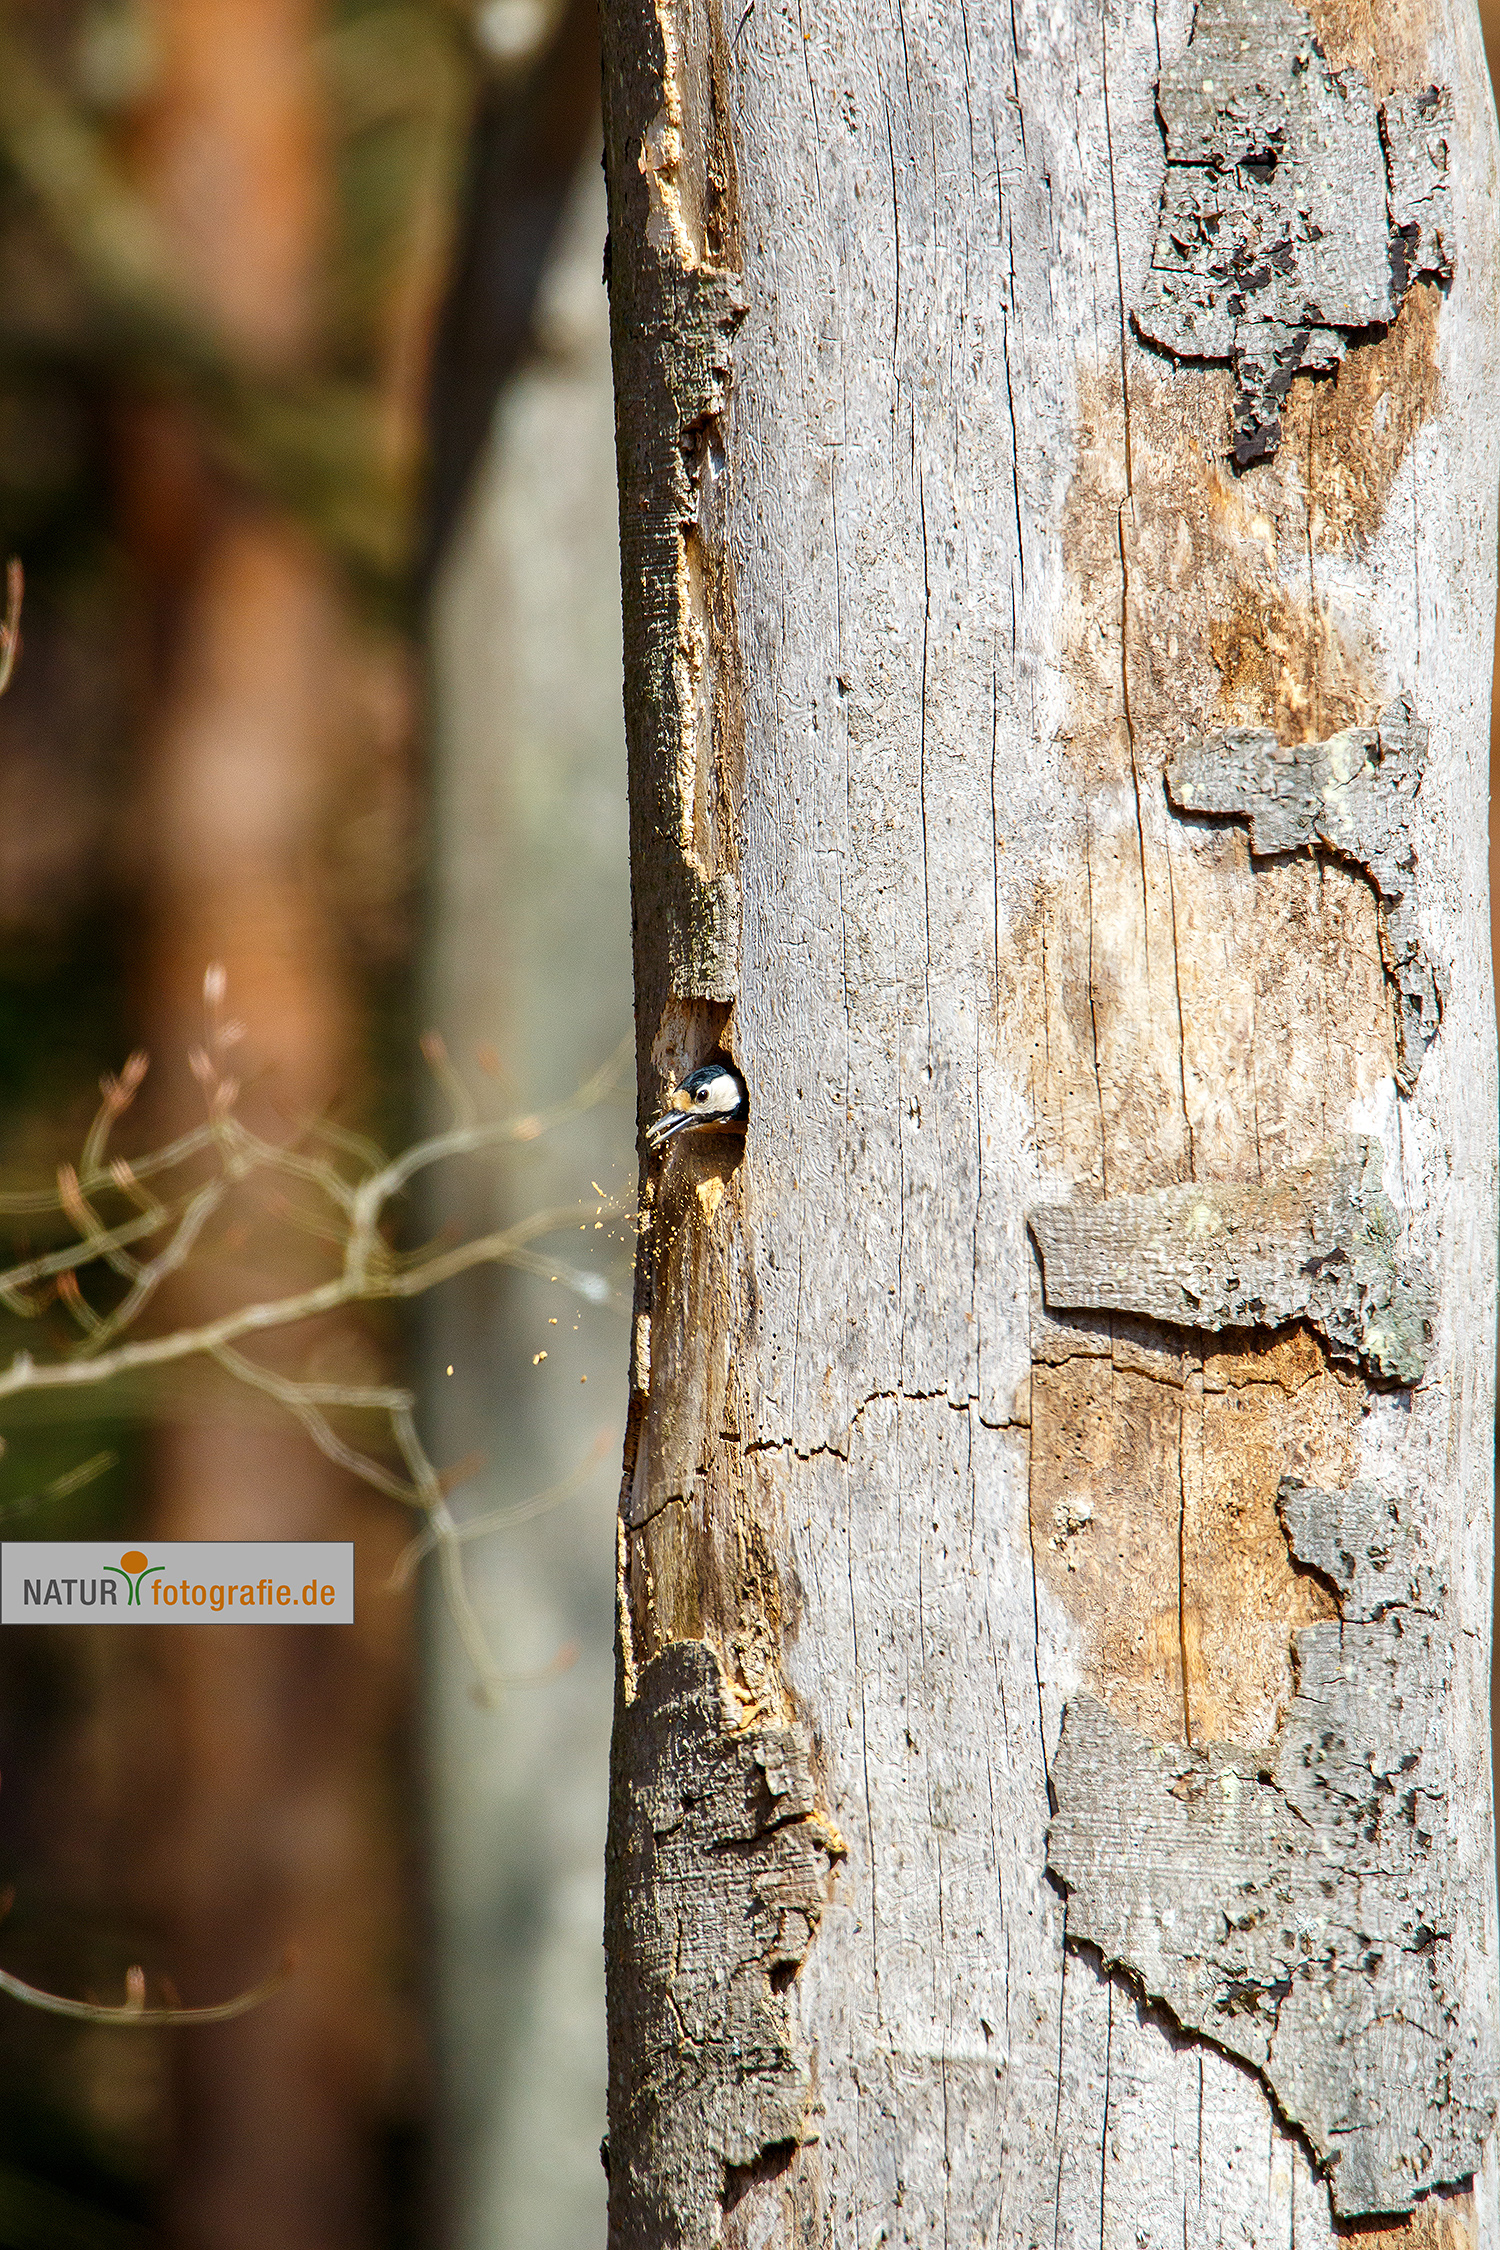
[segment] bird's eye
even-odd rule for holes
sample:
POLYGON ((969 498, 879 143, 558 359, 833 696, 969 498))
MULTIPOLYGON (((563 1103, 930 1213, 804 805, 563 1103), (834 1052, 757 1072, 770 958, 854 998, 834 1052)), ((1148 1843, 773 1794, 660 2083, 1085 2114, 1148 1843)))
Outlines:
POLYGON ((695 1091, 694 1100, 699 1103, 704 1103, 707 1099, 707 1087, 700 1087, 695 1091))

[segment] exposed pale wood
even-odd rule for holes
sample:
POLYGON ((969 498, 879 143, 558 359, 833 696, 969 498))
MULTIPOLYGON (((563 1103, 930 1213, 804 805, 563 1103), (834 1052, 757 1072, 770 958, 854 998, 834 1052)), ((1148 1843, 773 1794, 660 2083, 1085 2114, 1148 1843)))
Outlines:
MULTIPOLYGON (((814 2091, 799 2149, 772 2149, 683 2240, 856 2245, 1330 2245, 1330 2194, 1307 2158, 1317 2112, 1306 2078, 1275 2108, 1259 2075, 1139 1996, 1148 1949, 1119 1945, 1123 1974, 1076 1948, 1047 1858, 1048 1779, 1066 1705, 1086 1685, 1148 1760, 1158 1738, 1181 1760, 1232 1734, 1268 1746, 1291 1705, 1294 1635, 1332 1632, 1329 1588, 1301 1588, 1270 1496, 1287 1472, 1328 1491, 1417 1492, 1443 1599, 1453 1988, 1466 2041, 1497 2017, 1486 1706, 1491 1484, 1495 1073, 1482 839, 1496 492, 1494 125, 1473 10, 1452 0, 1377 10, 1320 0, 1308 14, 1367 117, 1433 83, 1450 90, 1451 289, 1415 282, 1384 335, 1351 334, 1336 376, 1290 382, 1274 456, 1236 475, 1233 373, 1146 350, 1137 338, 1166 164, 1155 86, 1189 49, 1188 4, 804 10, 761 0, 717 24, 707 0, 612 0, 605 43, 635 862, 642 1105, 723 1039, 751 1087, 745 1153, 685 1144, 648 1183, 621 1581, 624 1696, 674 1637, 711 1643, 750 1723, 805 1729, 824 1806, 849 1848, 789 1997, 814 2091), (1276 1202, 1275 1182, 1353 1138, 1370 1144, 1387 1254, 1431 1297, 1423 1361, 1332 1368, 1315 1331, 1152 1331, 1134 1313, 1037 1303, 1027 1215, 1189 1189, 1217 1209, 1276 1202), (1398 1047, 1399 978, 1381 880, 1313 823, 1303 854, 1261 856, 1240 808, 1200 820, 1167 795, 1171 763, 1235 726, 1314 746, 1375 722, 1403 694, 1430 730, 1401 897, 1444 1009, 1426 1055, 1398 1047), (739 939, 696 967, 682 867, 737 886, 739 939), (677 381, 697 326, 671 330, 673 290, 715 306, 713 383, 677 381), (718 239, 690 216, 732 172, 734 223, 718 239)), ((1498 2239, 1491 2155, 1472 2191, 1441 2194, 1397 2240, 1498 2239)), ((1433 2091, 1394 2076, 1371 2092, 1399 2139, 1433 2091)), ((1351 241, 1389 235, 1378 199, 1349 215, 1351 241)), ((1165 1866, 1144 1908, 1164 1928, 1180 1893, 1165 1866)), ((1468 2163, 1464 2126, 1428 2178, 1468 2163)))
POLYGON ((1256 859, 1322 847, 1365 872, 1380 897, 1381 957, 1400 988, 1396 1014, 1397 1084, 1409 1095, 1441 1019, 1441 994, 1406 897, 1413 862, 1411 811, 1425 764, 1428 732, 1401 697, 1373 728, 1345 730, 1324 742, 1282 745, 1270 729, 1235 729, 1177 754, 1164 776, 1171 804, 1185 812, 1246 815, 1256 859))

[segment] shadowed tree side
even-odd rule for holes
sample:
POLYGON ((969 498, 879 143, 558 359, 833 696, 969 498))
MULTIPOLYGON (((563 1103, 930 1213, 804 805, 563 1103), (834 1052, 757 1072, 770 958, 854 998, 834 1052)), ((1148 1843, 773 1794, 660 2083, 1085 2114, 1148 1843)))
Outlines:
POLYGON ((429 413, 430 449, 423 570, 429 581, 449 541, 491 430, 497 398, 533 336, 536 298, 598 109, 598 0, 568 0, 541 49, 519 73, 485 86, 471 132, 468 169, 448 291, 436 334, 429 413))

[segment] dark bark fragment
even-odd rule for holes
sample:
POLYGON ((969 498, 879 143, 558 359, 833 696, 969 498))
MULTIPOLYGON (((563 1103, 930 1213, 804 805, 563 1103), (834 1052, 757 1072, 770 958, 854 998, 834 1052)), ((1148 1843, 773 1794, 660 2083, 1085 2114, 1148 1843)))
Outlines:
POLYGON ((1069 1893, 1069 1937, 1125 1968, 1185 2026, 1256 2068, 1327 2170, 1334 2209, 1344 2217, 1409 2210, 1418 2196, 1473 2174, 1494 2117, 1495 2065, 1491 2032, 1464 2009, 1458 1897, 1449 1848, 1453 1778, 1448 1749, 1451 1637, 1441 1576, 1422 1539, 1419 1502, 1357 1483, 1344 1493, 1324 1493, 1284 1479, 1279 1506, 1293 1556, 1333 1585, 1343 1616, 1297 1633, 1298 1688, 1271 1749, 1157 1747, 1086 1697, 1069 1704, 1052 1776, 1059 1810, 1049 1832, 1048 1866, 1069 1893))
POLYGON ((1280 410, 1296 372, 1334 368, 1360 333, 1391 322, 1412 279, 1426 273, 1446 280, 1454 270, 1446 172, 1452 103, 1438 88, 1394 97, 1379 110, 1360 72, 1330 70, 1307 17, 1284 0, 1202 0, 1186 54, 1161 72, 1157 98, 1168 160, 1151 268, 1134 323, 1142 337, 1182 359, 1231 361, 1237 381, 1235 461, 1242 468, 1275 453, 1281 434, 1280 410))
POLYGON ((721 1666, 705 1642, 674 1642, 643 1668, 633 1700, 618 1712, 614 1744, 606 1921, 610 2038, 610 2250, 688 2250, 717 2241, 728 2171, 741 2171, 813 2137, 809 2066, 796 2048, 787 1993, 820 1919, 829 1868, 843 1847, 817 1814, 806 1742, 793 1728, 731 1726, 721 1666))
POLYGON ((1309 1161, 1255 1185, 1190 1185, 1089 1203, 1075 1201, 1031 1210, 1028 1223, 1041 1255, 1046 1303, 1049 1311, 1120 1311, 1200 1331, 1277 1327, 1302 1319, 1324 1336, 1335 1356, 1358 1361, 1382 1379, 1410 1385, 1420 1379, 1425 1363, 1428 1293, 1421 1279, 1396 1253, 1400 1221, 1381 1187, 1381 1148, 1361 1135, 1330 1143, 1309 1161))

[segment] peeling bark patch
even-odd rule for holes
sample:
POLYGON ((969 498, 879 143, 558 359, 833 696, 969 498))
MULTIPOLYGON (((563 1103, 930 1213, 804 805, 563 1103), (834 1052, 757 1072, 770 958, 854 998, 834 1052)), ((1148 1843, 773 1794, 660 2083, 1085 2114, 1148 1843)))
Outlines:
POLYGON ((1279 1506, 1292 1554, 1335 1588, 1343 1616, 1297 1634, 1298 1687, 1269 1755, 1222 1743, 1203 1752, 1155 1746, 1087 1697, 1069 1704, 1052 1775, 1059 1810, 1049 1832, 1048 1866, 1069 1893, 1068 1936, 1126 1969, 1185 2026, 1255 2067, 1327 2169, 1334 2210, 1344 2217, 1409 2210, 1420 2195, 1474 2174, 1495 2113, 1492 2040, 1460 2011, 1461 1967, 1453 1958, 1457 1900, 1450 1869, 1451 1774, 1446 1746, 1452 1653, 1441 1578, 1421 1543, 1417 1504, 1361 1484, 1330 1494, 1285 1479, 1279 1506))
POLYGON ((1261 1185, 1192 1185, 1086 1203, 1078 1201, 1032 1209, 1028 1222, 1042 1259, 1048 1310, 1125 1312, 1194 1330, 1277 1327, 1304 1320, 1325 1338, 1334 1356, 1356 1360, 1385 1381, 1418 1382, 1425 1366, 1427 1292, 1396 1251, 1399 1221, 1381 1187, 1382 1151, 1364 1136, 1347 1136, 1261 1185))
POLYGON ((1432 2193, 1413 2213, 1398 2219, 1391 2226, 1362 2224, 1353 2238, 1354 2250, 1478 2250, 1478 2233, 1473 2188, 1450 2194, 1432 2193))
POLYGON ((1191 41, 1181 60, 1161 71, 1157 96, 1168 160, 1152 263, 1135 323, 1142 337, 1184 360, 1230 361, 1236 380, 1234 460, 1241 469, 1274 454, 1281 439, 1281 409, 1296 373, 1333 369, 1361 333, 1393 321, 1411 279, 1424 274, 1447 279, 1454 269, 1446 158, 1453 120, 1450 96, 1438 87, 1394 96, 1378 109, 1360 72, 1331 70, 1306 16, 1283 0, 1201 0, 1191 41))
POLYGON ((1170 760, 1165 772, 1169 800, 1178 812, 1248 818, 1252 853, 1262 858, 1324 847, 1365 872, 1379 894, 1382 959, 1397 994, 1397 1082, 1409 1095, 1440 1024, 1443 993, 1423 948, 1409 894, 1416 859, 1411 839, 1412 814, 1426 759, 1429 732, 1403 697, 1390 705, 1375 727, 1345 729, 1324 741, 1282 745, 1268 729, 1234 728, 1186 748, 1170 760))
POLYGON ((799 1969, 820 1920, 829 1870, 841 1847, 817 1813, 806 1742, 794 1728, 735 1729, 726 1722, 726 1691, 717 1658, 703 1642, 678 1642, 643 1667, 634 1699, 618 1711, 614 1741, 606 1929, 610 2035, 610 2250, 695 2250, 719 2240, 727 2174, 812 2138, 809 2066, 794 2045, 786 1988, 799 1969))

